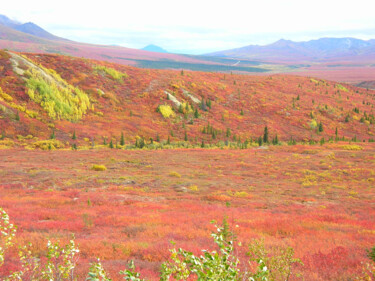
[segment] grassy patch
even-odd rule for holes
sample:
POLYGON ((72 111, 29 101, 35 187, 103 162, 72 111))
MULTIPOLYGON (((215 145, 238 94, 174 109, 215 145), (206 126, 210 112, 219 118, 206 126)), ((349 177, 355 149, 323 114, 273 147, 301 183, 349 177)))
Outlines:
POLYGON ((102 71, 104 72, 113 78, 113 79, 118 81, 122 81, 123 78, 127 78, 129 76, 125 73, 123 73, 116 70, 115 69, 100 65, 97 65, 93 67, 95 68, 93 69, 97 70, 102 71))

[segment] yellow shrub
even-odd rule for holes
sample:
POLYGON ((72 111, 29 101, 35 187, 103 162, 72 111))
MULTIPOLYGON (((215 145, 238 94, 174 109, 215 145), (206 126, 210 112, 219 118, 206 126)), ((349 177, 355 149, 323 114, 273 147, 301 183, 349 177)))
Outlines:
POLYGON ((9 95, 4 92, 3 91, 0 86, 0 101, 4 101, 9 102, 13 101, 13 98, 9 95))
POLYGON ((43 140, 34 142, 31 146, 31 148, 37 149, 48 150, 53 150, 57 149, 64 148, 64 144, 60 141, 55 139, 50 139, 52 140, 43 140))
POLYGON ((170 105, 160 105, 159 107, 159 111, 165 119, 166 118, 167 118, 175 116, 175 114, 170 105))
POLYGON ((100 165, 94 164, 91 168, 92 170, 97 171, 105 171, 107 170, 106 166, 102 165, 100 165))
POLYGON ((360 146, 356 145, 345 145, 340 147, 343 149, 346 150, 360 150, 364 149, 360 146))
POLYGON ((129 76, 125 73, 123 73, 116 70, 115 69, 100 65, 97 65, 93 67, 96 70, 103 71, 107 74, 111 76, 114 80, 120 81, 124 78, 126 78, 129 76))
POLYGON ((199 191, 199 189, 197 185, 192 185, 188 188, 192 191, 195 192, 199 191))
POLYGON ((248 197, 249 195, 247 192, 243 191, 237 191, 234 193, 234 197, 243 198, 248 197))
POLYGON ((173 171, 169 173, 169 176, 174 177, 181 178, 181 175, 178 173, 174 171, 173 171))
POLYGON ((15 145, 14 141, 13 141, 9 139, 4 139, 6 140, 0 140, 0 149, 4 149, 14 147, 15 145))

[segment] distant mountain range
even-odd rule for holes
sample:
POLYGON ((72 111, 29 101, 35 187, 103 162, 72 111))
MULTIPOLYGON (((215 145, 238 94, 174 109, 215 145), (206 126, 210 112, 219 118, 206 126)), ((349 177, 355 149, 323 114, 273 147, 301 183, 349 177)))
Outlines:
POLYGON ((247 59, 262 60, 278 62, 321 62, 338 60, 351 61, 361 61, 370 59, 375 60, 375 40, 368 40, 368 41, 352 38, 322 38, 320 39, 303 42, 296 42, 282 39, 272 44, 263 46, 255 45, 251 45, 239 48, 211 53, 207 55, 226 57, 247 59))
POLYGON ((163 48, 156 45, 151 44, 149 45, 148 45, 141 49, 144 50, 154 52, 164 53, 168 53, 168 51, 164 49, 163 48))
POLYGON ((295 42, 287 40, 280 40, 272 44, 264 46, 252 45, 240 48, 212 53, 204 56, 176 54, 168 53, 165 49, 152 44, 140 49, 135 49, 112 45, 111 46, 76 42, 53 35, 33 22, 23 23, 13 20, 4 15, 0 15, 0 48, 18 52, 58 54, 112 62, 127 65, 131 65, 144 68, 189 70, 213 72, 242 73, 252 74, 257 73, 290 73, 352 83, 358 83, 366 81, 365 87, 373 87, 375 74, 375 40, 361 40, 353 38, 325 38, 303 42, 295 42))
POLYGON ((0 15, 0 24, 4 26, 24 33, 50 40, 68 40, 56 36, 48 32, 42 28, 35 24, 31 22, 25 23, 20 23, 16 21, 10 19, 4 15, 0 15))
POLYGON ((199 64, 210 65, 215 64, 209 59, 204 61, 202 58, 168 53, 161 48, 153 45, 148 46, 143 50, 129 48, 117 46, 99 45, 76 42, 56 36, 50 33, 34 23, 22 23, 13 20, 4 15, 0 15, 0 49, 2 48, 20 52, 45 53, 53 53, 93 59, 102 60, 128 65, 136 65, 144 67, 150 67, 155 66, 160 67, 156 62, 163 61, 161 68, 183 68, 188 69, 188 66, 199 64), (184 67, 179 66, 180 62, 184 67))

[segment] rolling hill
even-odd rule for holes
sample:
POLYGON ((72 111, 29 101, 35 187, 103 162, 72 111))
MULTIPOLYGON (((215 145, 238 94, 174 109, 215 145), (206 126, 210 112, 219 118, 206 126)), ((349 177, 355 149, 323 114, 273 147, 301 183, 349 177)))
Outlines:
POLYGON ((5 138, 31 141, 48 139, 52 134, 66 146, 72 142, 71 137, 75 130, 79 136, 79 145, 92 141, 102 143, 104 138, 119 142, 121 133, 124 133, 126 144, 134 144, 139 137, 149 143, 151 139, 174 143, 186 141, 191 144, 224 144, 228 142, 252 144, 263 134, 266 125, 269 129, 270 139, 276 137, 285 143, 292 140, 317 142, 322 139, 337 138, 368 140, 372 139, 375 132, 375 122, 373 110, 375 92, 329 81, 288 75, 257 76, 220 74, 199 72, 144 69, 98 61, 58 55, 42 54, 19 54, 0 51, 0 86, 2 90, 0 96, 0 127, 5 138))

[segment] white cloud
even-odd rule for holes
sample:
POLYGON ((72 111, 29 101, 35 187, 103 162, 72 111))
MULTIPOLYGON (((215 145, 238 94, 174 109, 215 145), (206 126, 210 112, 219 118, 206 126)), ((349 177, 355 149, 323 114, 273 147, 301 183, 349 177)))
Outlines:
POLYGON ((142 47, 147 44, 152 43, 158 44, 169 50, 196 53, 232 48, 250 44, 264 44, 283 38, 298 40, 302 38, 310 39, 322 36, 352 36, 356 34, 362 38, 375 37, 375 22, 373 14, 375 2, 367 0, 348 1, 344 0, 319 0, 311 1, 291 0, 245 1, 237 0, 227 1, 199 0, 182 1, 170 0, 148 1, 144 0, 132 1, 111 0, 101 1, 67 0, 63 1, 29 0, 19 0, 2 3, 1 13, 22 21, 33 21, 54 34, 75 40, 93 43, 116 44, 125 44, 129 47, 142 47))

